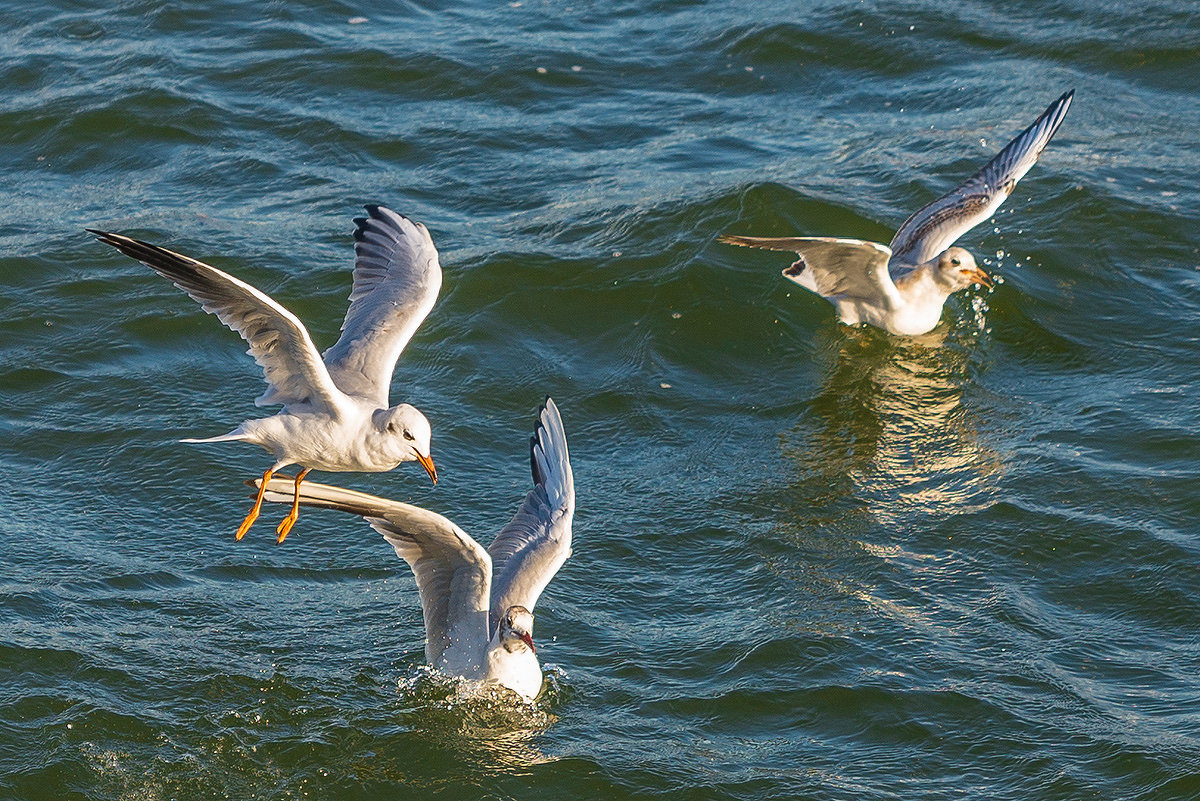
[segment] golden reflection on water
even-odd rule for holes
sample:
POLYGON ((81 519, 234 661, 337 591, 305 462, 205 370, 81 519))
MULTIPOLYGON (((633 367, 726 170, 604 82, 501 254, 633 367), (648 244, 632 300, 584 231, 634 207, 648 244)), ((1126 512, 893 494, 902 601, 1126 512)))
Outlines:
POLYGON ((1002 470, 1002 458, 978 439, 983 421, 963 403, 972 348, 953 341, 954 330, 944 327, 923 336, 899 339, 869 330, 852 330, 840 338, 835 365, 810 405, 809 413, 785 443, 784 452, 797 468, 797 478, 816 502, 857 499, 878 523, 891 524, 913 514, 970 510, 985 502, 1002 470))
POLYGON ((890 563, 904 563, 904 569, 941 569, 940 548, 925 554, 914 536, 936 519, 981 508, 989 503, 1005 464, 1001 456, 979 440, 986 420, 964 401, 964 387, 970 386, 971 357, 978 353, 977 331, 942 327, 924 336, 901 339, 877 331, 839 328, 828 350, 834 364, 796 427, 782 435, 781 453, 793 471, 783 495, 785 514, 774 536, 789 547, 776 553, 766 548, 768 568, 790 581, 804 611, 788 626, 825 635, 856 630, 861 623, 862 604, 882 615, 907 620, 910 625, 923 620, 924 610, 877 592, 873 582, 861 571, 863 552, 890 563))

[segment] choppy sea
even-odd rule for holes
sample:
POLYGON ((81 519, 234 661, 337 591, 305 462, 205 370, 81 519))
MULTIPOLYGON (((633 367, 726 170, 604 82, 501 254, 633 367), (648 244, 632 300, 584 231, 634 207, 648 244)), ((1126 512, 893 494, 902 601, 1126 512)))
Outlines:
POLYGON ((967 799, 1192 799, 1200 797, 1200 14, 1194 2, 683 2, 247 2, 50 0, 0 3, 0 714, 0 797, 18 799, 967 799), (250 446, 183 446, 178 438, 219 435, 253 414, 262 379, 240 340, 157 275, 89 238, 85 226, 125 231, 208 261, 261 287, 304 319, 320 348, 335 341, 349 292, 352 217, 378 202, 427 223, 441 251, 443 295, 399 362, 392 391, 430 417, 441 482, 433 488, 418 467, 320 478, 436 509, 485 542, 509 519, 529 485, 527 439, 541 398, 552 395, 564 415, 578 491, 574 554, 537 605, 539 656, 552 666, 548 692, 531 708, 471 698, 423 669, 423 621, 410 571, 368 526, 332 513, 307 512, 281 547, 265 519, 239 544, 232 537, 269 455, 250 446), (910 340, 838 325, 829 306, 779 276, 789 258, 716 243, 721 232, 888 238, 909 213, 964 180, 1067 88, 1076 100, 1060 132, 996 217, 960 239, 1003 284, 955 296, 934 333, 910 340))

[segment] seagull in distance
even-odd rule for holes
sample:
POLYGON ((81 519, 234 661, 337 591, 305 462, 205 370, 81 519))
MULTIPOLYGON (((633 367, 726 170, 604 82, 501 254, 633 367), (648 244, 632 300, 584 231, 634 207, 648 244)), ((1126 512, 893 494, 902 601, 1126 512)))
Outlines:
MULTIPOLYGON (((411 567, 415 577, 424 615, 427 663, 448 675, 506 686, 526 699, 536 698, 544 681, 532 636, 533 610, 539 596, 571 554, 575 492, 566 439, 559 411, 548 397, 539 411, 529 451, 534 485, 511 521, 498 534, 487 549, 445 517, 422 508, 345 489, 309 482, 297 490, 301 505, 334 509, 364 517, 411 567)), ((247 482, 265 487, 267 500, 288 503, 294 496, 290 479, 277 477, 264 482, 247 482)))
MULTIPOLYGON (((277 542, 282 542, 297 520, 300 484, 311 470, 385 472, 406 461, 419 461, 435 484, 438 476, 430 454, 431 428, 425 416, 409 403, 389 407, 390 380, 399 355, 435 302, 442 281, 438 253, 425 226, 381 206, 367 205, 367 217, 355 219, 355 261, 349 305, 338 341, 321 356, 303 325, 291 312, 251 285, 203 262, 121 234, 89 229, 99 239, 164 276, 247 341, 250 354, 262 368, 268 388, 254 403, 258 406, 282 404, 283 410, 271 417, 247 420, 228 434, 205 439, 183 439, 184 443, 250 442, 271 452, 276 460, 263 474, 264 486, 278 469, 295 464, 301 468, 294 479, 292 511, 277 527, 277 542)), ((240 541, 261 512, 262 492, 236 532, 240 541)))
POLYGON ((951 246, 958 238, 993 214, 1013 190, 1017 182, 1032 167, 1064 119, 1073 98, 1074 90, 1064 93, 977 173, 952 191, 917 211, 900 227, 889 246, 856 239, 821 237, 757 237, 726 234, 718 239, 727 244, 792 252, 800 256, 782 275, 833 303, 843 324, 867 323, 899 335, 920 335, 934 328, 939 322, 945 301, 955 292, 977 283, 992 287, 992 281, 966 249, 951 246))

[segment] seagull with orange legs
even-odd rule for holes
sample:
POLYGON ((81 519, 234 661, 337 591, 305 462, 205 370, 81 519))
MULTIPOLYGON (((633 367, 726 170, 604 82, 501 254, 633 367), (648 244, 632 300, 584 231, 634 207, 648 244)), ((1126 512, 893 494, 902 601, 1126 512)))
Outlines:
POLYGON ((951 294, 974 284, 994 285, 967 250, 951 245, 969 230, 992 216, 1036 161, 1065 118, 1074 94, 1072 89, 1058 98, 1029 126, 972 177, 952 191, 918 210, 900 227, 889 246, 857 239, 822 237, 760 237, 725 234, 718 240, 732 245, 792 252, 800 256, 782 275, 833 304, 842 322, 849 325, 866 323, 899 335, 920 335, 933 329, 939 323, 945 302, 951 294))
MULTIPOLYGON (((125 235, 87 229, 105 242, 164 276, 247 341, 250 354, 262 368, 269 389, 254 402, 259 406, 282 404, 284 409, 274 416, 248 420, 226 435, 203 439, 184 439, 187 443, 246 442, 260 445, 277 459, 264 473, 262 486, 266 487, 275 471, 292 464, 301 468, 294 479, 291 511, 277 527, 277 542, 282 542, 297 521, 301 483, 310 470, 386 472, 406 461, 419 461, 435 484, 438 476, 430 454, 431 428, 425 416, 409 403, 389 407, 390 382, 398 357, 434 304, 442 282, 438 254, 426 227, 383 207, 369 205, 367 217, 355 219, 355 262, 349 306, 339 340, 321 356, 301 322, 289 311, 256 288, 208 264, 125 235)), ((235 535, 240 540, 259 516, 263 500, 261 490, 235 535)))

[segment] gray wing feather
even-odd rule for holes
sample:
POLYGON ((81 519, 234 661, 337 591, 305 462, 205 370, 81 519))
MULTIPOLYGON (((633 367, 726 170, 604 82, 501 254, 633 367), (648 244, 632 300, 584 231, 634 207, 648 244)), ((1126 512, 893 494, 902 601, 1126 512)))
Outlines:
POLYGON ((887 268, 892 252, 882 244, 854 239, 819 237, 788 237, 774 238, 725 235, 719 239, 727 244, 793 252, 801 257, 783 272, 784 277, 825 298, 843 297, 863 299, 888 308, 897 303, 898 294, 887 268))
POLYGON ((339 339, 323 356, 335 384, 346 394, 368 398, 387 408, 392 374, 401 352, 432 308, 440 289, 442 277, 437 251, 425 226, 381 206, 367 205, 367 218, 355 218, 356 260, 349 306, 339 339))
POLYGON ((254 402, 260 406, 272 403, 290 404, 307 404, 328 410, 335 409, 343 400, 319 355, 306 329, 295 316, 260 290, 208 264, 157 246, 119 234, 87 229, 101 241, 144 264, 170 280, 228 327, 242 336, 250 346, 248 352, 262 368, 269 389, 254 402))
MULTIPOLYGON (((460 675, 470 675, 482 665, 489 634, 487 619, 492 567, 490 556, 476 541, 445 517, 422 508, 353 491, 309 481, 300 485, 300 504, 307 506, 334 509, 363 517, 391 544, 398 555, 408 563, 415 577, 423 609, 426 632, 426 659, 432 665, 443 666, 460 675)), ((266 500, 291 503, 294 483, 287 478, 272 478, 264 496, 266 500)), ((247 482, 257 486, 261 480, 247 482)))
POLYGON ((953 191, 917 211, 900 227, 891 243, 896 265, 918 265, 935 258, 971 228, 989 218, 1012 192, 1016 184, 1034 164, 1065 118, 1074 94, 1073 90, 1065 93, 1047 108, 1038 119, 1015 138, 978 172, 953 191))
POLYGON ((532 611, 540 595, 571 553, 573 515, 575 507, 575 492, 565 433, 559 412, 552 399, 547 398, 541 409, 531 442, 531 470, 535 485, 512 520, 500 533, 488 548, 493 567, 493 591, 490 626, 493 631, 506 610, 513 605, 521 605, 532 611))

